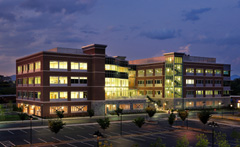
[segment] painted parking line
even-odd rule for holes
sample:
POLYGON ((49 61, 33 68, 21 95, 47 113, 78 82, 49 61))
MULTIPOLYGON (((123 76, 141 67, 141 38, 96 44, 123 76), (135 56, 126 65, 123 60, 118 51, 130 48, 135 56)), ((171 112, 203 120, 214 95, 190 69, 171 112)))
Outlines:
POLYGON ((130 137, 129 138, 137 140, 144 141, 145 143, 146 140, 140 138, 130 137))
POLYGON ((32 129, 35 130, 33 131, 40 132, 40 131, 36 129, 32 129))
POLYGON ((84 142, 79 142, 81 143, 89 146, 94 147, 94 145, 84 142))
POLYGON ((54 139, 58 141, 63 141, 54 137, 51 137, 54 139))
POLYGON ((151 134, 151 136, 157 136, 164 139, 167 137, 163 136, 161 135, 163 134, 151 134))
POLYGON ((10 134, 14 134, 12 131, 8 130, 8 131, 10 134))
POLYGON ((65 137, 71 140, 77 140, 73 138, 65 135, 65 137))
MULTIPOLYGON (((134 133, 146 133, 146 132, 141 131, 129 130, 130 131, 134 133)), ((148 133, 152 133, 153 132, 148 132, 148 133)))
POLYGON ((23 141, 24 141, 28 144, 30 144, 30 142, 24 139, 23 141))
POLYGON ((114 140, 107 139, 107 141, 112 142, 114 142, 120 144, 121 142, 114 140))
POLYGON ((121 139, 127 141, 134 142, 132 141, 122 137, 121 139))
POLYGON ((147 139, 157 140, 153 137, 145 136, 140 136, 147 139))
POLYGON ((85 139, 89 139, 87 137, 80 135, 76 135, 85 139))
POLYGON ((39 140, 45 143, 46 143, 48 142, 40 138, 38 138, 39 140))
POLYGON ((85 128, 79 127, 77 128, 82 129, 83 129, 85 128))
POLYGON ((75 129, 68 127, 64 127, 67 129, 73 130, 75 129))
POLYGON ((78 147, 79 146, 72 145, 74 144, 67 143, 67 145, 74 147, 78 147))
POLYGON ((0 144, 1 144, 5 147, 16 146, 16 145, 12 143, 12 142, 8 140, 9 141, 1 141, 0 144))
POLYGON ((123 131, 122 130, 123 133, 128 134, 133 134, 128 132, 123 131))
POLYGON ((27 132, 23 130, 19 130, 22 132, 27 134, 27 132))
POLYGON ((121 134, 120 133, 110 132, 109 133, 117 135, 121 134))
POLYGON ((89 126, 88 127, 87 125, 83 127, 92 128, 93 129, 95 127, 89 126))

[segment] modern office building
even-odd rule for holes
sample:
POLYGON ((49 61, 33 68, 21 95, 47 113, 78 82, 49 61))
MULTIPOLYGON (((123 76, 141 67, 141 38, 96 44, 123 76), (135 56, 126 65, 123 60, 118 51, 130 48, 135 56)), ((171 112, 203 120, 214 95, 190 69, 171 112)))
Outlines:
POLYGON ((17 101, 18 107, 23 107, 24 112, 44 117, 55 117, 55 110, 64 110, 65 115, 70 116, 76 116, 87 115, 87 109, 93 109, 96 115, 102 115, 113 112, 117 107, 123 108, 125 113, 132 112, 141 112, 148 105, 146 95, 150 96, 154 101, 158 101, 162 104, 162 109, 171 109, 190 108, 215 107, 226 106, 230 104, 230 98, 229 94, 230 88, 230 65, 216 63, 216 58, 196 57, 187 55, 183 53, 168 53, 161 57, 157 57, 130 61, 128 61, 122 56, 106 56, 105 51, 106 45, 94 44, 82 47, 82 49, 56 48, 34 54, 21 58, 16 61, 16 69, 17 101))

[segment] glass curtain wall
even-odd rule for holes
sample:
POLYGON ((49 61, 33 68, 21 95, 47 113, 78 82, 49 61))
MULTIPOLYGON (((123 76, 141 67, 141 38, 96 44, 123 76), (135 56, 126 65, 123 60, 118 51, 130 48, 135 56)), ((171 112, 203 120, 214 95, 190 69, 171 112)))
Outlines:
POLYGON ((182 92, 182 82, 183 74, 182 69, 183 71, 182 61, 182 57, 167 56, 166 58, 165 65, 165 98, 181 98, 183 97, 182 92))

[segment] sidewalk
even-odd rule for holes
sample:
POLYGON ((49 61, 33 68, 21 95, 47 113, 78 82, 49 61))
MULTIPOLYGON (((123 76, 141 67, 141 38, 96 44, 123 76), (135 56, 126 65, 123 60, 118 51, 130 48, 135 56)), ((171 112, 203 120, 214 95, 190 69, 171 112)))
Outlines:
POLYGON ((225 119, 230 120, 240 121, 240 117, 231 115, 226 115, 226 114, 222 116, 221 114, 213 114, 212 117, 213 118, 225 119))

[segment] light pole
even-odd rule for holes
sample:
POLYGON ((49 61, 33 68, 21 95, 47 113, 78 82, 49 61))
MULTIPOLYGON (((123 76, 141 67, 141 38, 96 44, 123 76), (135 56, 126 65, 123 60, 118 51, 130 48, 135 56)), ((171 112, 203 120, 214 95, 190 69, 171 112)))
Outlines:
POLYGON ((186 108, 187 116, 187 131, 188 129, 188 114, 189 110, 187 109, 186 108))
POLYGON ((205 103, 207 102, 203 101, 203 110, 205 107, 205 103))
POLYGON ((121 115, 121 133, 120 133, 122 137, 122 113, 120 113, 121 115))
POLYGON ((103 137, 103 136, 100 131, 96 130, 98 131, 94 131, 96 132, 92 135, 97 138, 97 147, 99 147, 99 138, 102 137, 103 137))
MULTIPOLYGON (((222 120, 223 118, 223 107, 221 112, 222 114, 222 120)), ((223 106, 224 103, 220 103, 218 104, 223 106)))
POLYGON ((213 121, 213 122, 208 123, 208 126, 212 127, 212 147, 214 147, 214 128, 220 127, 218 125, 218 124, 213 121))
POLYGON ((230 106, 233 111, 233 116, 234 114, 234 108, 232 104, 230 106))
POLYGON ((41 104, 41 112, 42 122, 42 126, 43 124, 43 104, 41 104))
POLYGON ((32 143, 32 117, 33 119, 32 115, 29 116, 30 120, 30 147, 32 143))

